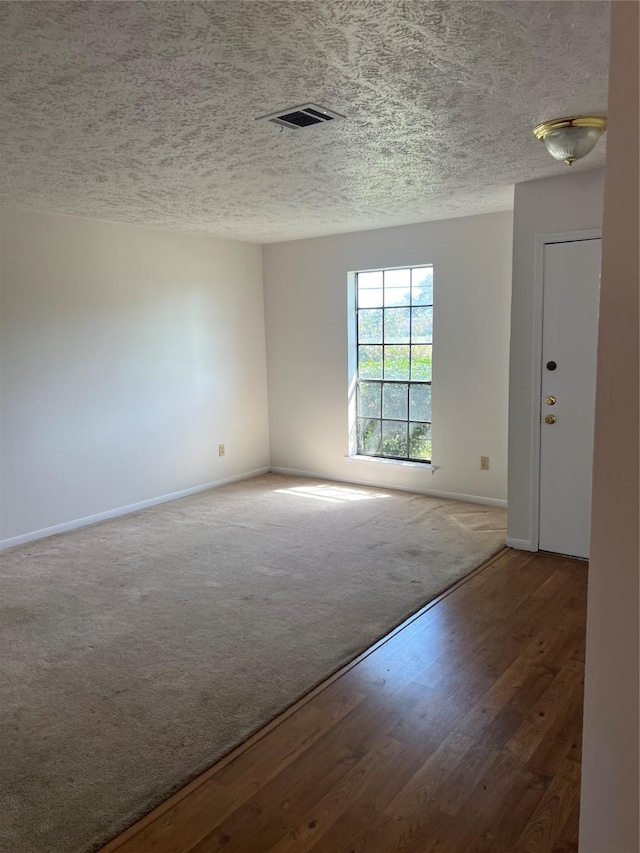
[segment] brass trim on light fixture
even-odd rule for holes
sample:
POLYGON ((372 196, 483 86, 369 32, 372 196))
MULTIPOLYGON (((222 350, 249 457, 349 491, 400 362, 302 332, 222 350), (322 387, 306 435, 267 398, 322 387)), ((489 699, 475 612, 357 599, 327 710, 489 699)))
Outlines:
POLYGON ((544 140, 545 136, 552 132, 565 127, 592 127, 604 132, 607 126, 607 121, 606 117, 600 116, 581 116, 577 117, 568 117, 556 119, 544 122, 536 126, 533 130, 533 134, 540 140, 544 140))

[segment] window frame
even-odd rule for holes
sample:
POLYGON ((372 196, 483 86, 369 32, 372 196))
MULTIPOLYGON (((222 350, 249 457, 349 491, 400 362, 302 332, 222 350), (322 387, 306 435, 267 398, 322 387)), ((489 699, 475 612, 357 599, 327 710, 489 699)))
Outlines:
POLYGON ((429 419, 411 419, 411 407, 412 387, 433 387, 433 262, 350 272, 348 277, 349 289, 349 390, 350 458, 415 466, 426 468, 433 467, 432 427, 433 423, 432 394, 429 395, 429 419), (409 270, 409 298, 406 304, 386 304, 386 273, 409 270), (365 273, 381 273, 382 304, 363 306, 360 301, 358 283, 359 275, 365 273), (385 387, 406 385, 406 418, 384 417, 384 402, 385 387), (383 424, 391 422, 403 426, 406 444, 406 455, 384 454, 382 445, 384 432, 383 424), (407 347, 408 358, 407 377, 385 376, 385 347, 407 347), (380 453, 371 453, 361 447, 358 427, 361 420, 378 421, 380 437, 380 453), (380 346, 381 371, 379 376, 360 376, 360 347, 380 346), (361 320, 365 311, 381 310, 381 325, 380 342, 361 342, 361 320), (401 333, 402 341, 385 340, 386 324, 393 309, 406 309, 408 320, 408 338, 405 332, 401 333), (410 430, 412 424, 423 424, 428 427, 430 452, 429 459, 411 454, 412 439, 410 430), (368 382, 379 387, 379 414, 368 417, 362 414, 360 408, 360 394, 368 382), (428 378, 412 376, 414 347, 428 347, 429 370, 428 378), (414 302, 415 297, 414 274, 422 270, 431 270, 431 292, 426 291, 429 298, 414 302), (430 333, 424 333, 420 338, 428 337, 428 340, 414 340, 413 308, 428 308, 431 312, 425 316, 426 326, 430 333))

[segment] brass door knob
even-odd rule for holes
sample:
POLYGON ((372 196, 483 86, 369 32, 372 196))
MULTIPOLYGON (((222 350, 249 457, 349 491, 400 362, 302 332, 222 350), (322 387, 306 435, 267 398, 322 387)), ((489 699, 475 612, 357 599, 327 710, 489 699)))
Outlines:
POLYGON ((549 415, 545 416, 544 420, 546 424, 553 424, 555 423, 557 419, 555 415, 549 415))
POLYGON ((555 405, 556 401, 555 397, 551 395, 548 395, 545 400, 546 404, 550 406, 555 405))

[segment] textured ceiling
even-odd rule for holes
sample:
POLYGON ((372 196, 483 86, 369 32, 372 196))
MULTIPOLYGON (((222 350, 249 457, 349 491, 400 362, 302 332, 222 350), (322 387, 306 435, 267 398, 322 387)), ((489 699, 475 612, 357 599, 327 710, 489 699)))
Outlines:
MULTIPOLYGON (((514 182, 563 173, 568 167, 552 161, 530 130, 540 120, 581 112, 606 113, 609 10, 604 2, 526 2, 442 2, 438 0, 215 0, 211 2, 103 2, 0 2, 0 200, 21 207, 215 233, 222 236, 266 242, 510 208, 514 182), (254 120, 256 116, 311 100, 347 116, 347 120, 293 132, 254 120)), ((574 170, 604 165, 604 143, 574 170)))

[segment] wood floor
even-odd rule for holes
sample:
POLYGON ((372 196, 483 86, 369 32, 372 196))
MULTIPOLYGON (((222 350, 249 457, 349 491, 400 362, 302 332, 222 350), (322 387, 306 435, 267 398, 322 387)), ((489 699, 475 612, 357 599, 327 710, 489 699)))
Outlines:
POLYGON ((267 729, 109 845, 103 853, 365 853, 553 853, 577 850, 587 567, 583 562, 507 550, 405 625, 267 729))

